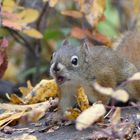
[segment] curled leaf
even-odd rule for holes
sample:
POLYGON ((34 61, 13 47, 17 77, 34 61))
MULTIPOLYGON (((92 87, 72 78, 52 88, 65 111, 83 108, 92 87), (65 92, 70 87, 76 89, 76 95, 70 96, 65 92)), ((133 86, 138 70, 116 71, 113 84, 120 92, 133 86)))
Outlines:
POLYGON ((80 130, 84 130, 83 129, 87 128, 103 116, 106 112, 105 108, 103 104, 94 104, 86 110, 81 113, 76 120, 76 129, 80 130))
POLYGON ((59 91, 57 84, 56 85, 55 80, 41 80, 29 93, 26 97, 25 95, 24 101, 27 103, 31 103, 29 104, 34 103, 35 103, 39 102, 44 101, 48 98, 51 97, 56 97, 58 95, 59 91))

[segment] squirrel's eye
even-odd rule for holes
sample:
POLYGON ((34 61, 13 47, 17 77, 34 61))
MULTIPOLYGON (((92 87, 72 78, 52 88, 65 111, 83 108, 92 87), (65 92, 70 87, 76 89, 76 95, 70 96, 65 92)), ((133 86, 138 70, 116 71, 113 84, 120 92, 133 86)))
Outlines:
POLYGON ((78 67, 78 57, 77 56, 73 56, 72 55, 71 60, 72 65, 76 67, 77 65, 78 67))

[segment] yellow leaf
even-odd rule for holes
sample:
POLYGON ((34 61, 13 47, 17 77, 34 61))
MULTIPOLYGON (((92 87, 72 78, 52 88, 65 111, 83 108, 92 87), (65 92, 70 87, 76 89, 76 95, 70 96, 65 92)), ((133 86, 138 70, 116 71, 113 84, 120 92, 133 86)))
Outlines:
POLYGON ((3 0, 3 5, 2 10, 5 11, 12 12, 14 8, 16 5, 15 1, 13 0, 3 0))
POLYGON ((7 118, 0 120, 0 123, 1 129, 5 126, 7 125, 13 121, 20 118, 25 112, 26 111, 21 111, 23 112, 14 113, 10 116, 7 118), (6 122, 6 125, 5 124, 6 122))
POLYGON ((78 89, 77 102, 79 106, 82 111, 88 108, 89 106, 89 102, 87 96, 84 92, 84 89, 82 87, 78 89))
POLYGON ((77 117, 76 122, 76 129, 81 130, 82 130, 89 127, 91 125, 103 116, 106 112, 105 108, 103 104, 93 104, 93 105, 86 110, 85 110, 77 117))
POLYGON ((9 96, 9 100, 14 104, 24 104, 23 100, 15 94, 11 94, 13 95, 9 96))
POLYGON ((0 114, 0 120, 6 119, 7 118, 13 114, 13 112, 7 111, 3 112, 5 113, 0 114))
POLYGON ((81 112, 79 109, 76 108, 72 109, 67 109, 69 110, 64 113, 64 117, 66 117, 66 119, 70 120, 74 120, 78 117, 81 112))
POLYGON ((37 10, 33 9, 24 9, 26 10, 22 10, 22 12, 16 14, 16 16, 20 19, 16 21, 18 22, 16 23, 27 24, 33 22, 38 18, 39 14, 37 10))
POLYGON ((35 103, 39 102, 44 101, 48 98, 51 97, 56 97, 58 95, 59 91, 57 84, 56 85, 55 80, 41 80, 32 90, 24 99, 25 102, 28 103, 35 103))
POLYGON ((20 92, 24 95, 22 96, 25 96, 30 93, 33 88, 30 81, 27 81, 27 87, 19 87, 20 92))
POLYGON ((139 14, 140 12, 140 0, 135 0, 133 1, 134 5, 134 10, 135 14, 139 14))
POLYGON ((61 11, 61 14, 66 16, 70 16, 74 18, 82 18, 82 16, 83 16, 81 12, 74 10, 64 10, 66 11, 61 11))
POLYGON ((49 6, 52 7, 53 7, 57 4, 58 0, 49 0, 49 6))
POLYGON ((102 18, 104 14, 105 6, 105 1, 107 0, 92 0, 88 1, 84 0, 77 0, 77 1, 79 4, 81 8, 81 9, 80 11, 84 13, 87 20, 90 24, 92 26, 96 26, 97 24, 102 18))
POLYGON ((29 36, 34 38, 41 39, 43 36, 40 32, 33 28, 29 29, 27 29, 22 31, 23 33, 29 36))
POLYGON ((113 125, 115 125, 119 123, 121 118, 121 110, 118 106, 112 116, 112 120, 111 118, 112 121, 111 121, 113 125))

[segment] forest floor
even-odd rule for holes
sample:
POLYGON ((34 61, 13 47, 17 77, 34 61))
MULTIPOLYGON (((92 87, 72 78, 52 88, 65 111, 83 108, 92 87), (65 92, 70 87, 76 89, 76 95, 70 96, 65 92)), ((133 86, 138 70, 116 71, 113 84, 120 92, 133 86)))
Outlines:
POLYGON ((122 111, 121 119, 121 123, 116 126, 108 125, 108 123, 99 123, 93 124, 90 128, 80 131, 76 130, 75 125, 69 121, 60 120, 56 120, 57 112, 53 112, 47 113, 45 117, 44 117, 39 121, 35 123, 31 123, 23 126, 19 125, 11 126, 6 126, 0 133, 0 140, 20 140, 24 139, 33 140, 37 138, 39 140, 87 140, 91 139, 102 140, 127 139, 132 139, 139 140, 140 138, 140 118, 138 117, 140 114, 140 110, 137 108, 123 108, 122 111))

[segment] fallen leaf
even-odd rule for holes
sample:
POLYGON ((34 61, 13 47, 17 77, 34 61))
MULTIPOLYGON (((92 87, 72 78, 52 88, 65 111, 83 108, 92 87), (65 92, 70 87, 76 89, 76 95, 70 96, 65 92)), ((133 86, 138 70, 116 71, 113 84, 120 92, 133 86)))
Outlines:
POLYGON ((39 102, 44 101, 48 98, 51 97, 56 97, 58 94, 59 93, 59 89, 55 81, 56 80, 41 80, 30 92, 27 96, 24 97, 24 102, 28 103, 32 104, 30 103, 35 103, 39 102))
POLYGON ((22 96, 25 96, 30 93, 33 88, 33 87, 30 81, 27 81, 27 87, 19 87, 20 92, 24 95, 22 96))
POLYGON ((21 115, 20 121, 19 119, 20 123, 21 124, 25 124, 23 125, 33 122, 35 122, 41 119, 45 114, 50 105, 49 102, 45 102, 44 104, 40 104, 39 106, 35 107, 31 110, 30 109, 27 113, 26 111, 22 117, 21 115))
POLYGON ((12 94, 9 96, 7 95, 9 100, 14 104, 25 104, 22 98, 18 97, 16 94, 12 94))
POLYGON ((48 104, 48 110, 49 108, 49 107, 54 106, 56 106, 58 103, 58 98, 55 98, 54 100, 43 102, 35 104, 27 105, 18 105, 6 103, 0 103, 0 109, 2 109, 10 111, 20 112, 24 110, 30 110, 38 107, 39 106, 43 105, 44 104, 48 104))
POLYGON ((105 108, 103 104, 93 104, 93 105, 86 110, 85 110, 77 117, 76 122, 76 129, 78 130, 82 130, 89 127, 90 126, 99 119, 101 118, 99 117, 102 117, 106 112, 105 108))
POLYGON ((13 114, 13 112, 7 111, 1 114, 0 115, 0 120, 2 120, 9 117, 13 114))
POLYGON ((81 112, 79 109, 75 108, 73 109, 69 109, 64 113, 64 117, 69 120, 74 120, 78 117, 81 112))
POLYGON ((17 136, 13 139, 16 140, 37 140, 37 137, 33 135, 30 135, 26 133, 19 136, 17 136))
POLYGON ((76 97, 77 101, 77 102, 79 106, 82 111, 85 110, 89 107, 89 102, 87 96, 84 91, 84 88, 80 87, 78 90, 77 99, 76 97))
POLYGON ((112 116, 111 121, 112 124, 115 125, 119 123, 121 118, 121 111, 120 107, 117 107, 115 111, 112 116))
POLYGON ((20 118, 25 112, 26 111, 21 111, 23 112, 19 112, 15 113, 15 111, 10 117, 0 120, 0 129, 2 129, 10 123, 15 120, 20 118))

